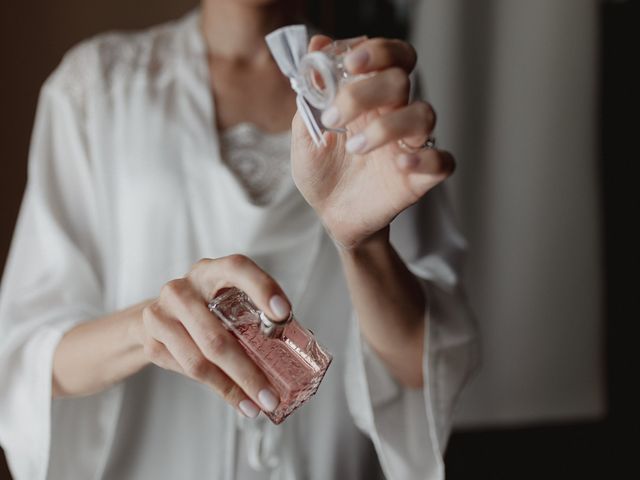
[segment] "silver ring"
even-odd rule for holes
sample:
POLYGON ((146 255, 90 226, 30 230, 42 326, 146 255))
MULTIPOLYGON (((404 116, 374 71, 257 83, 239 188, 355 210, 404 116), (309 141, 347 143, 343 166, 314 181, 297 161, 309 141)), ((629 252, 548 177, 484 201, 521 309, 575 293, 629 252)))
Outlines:
POLYGON ((436 140, 434 136, 430 135, 422 145, 416 147, 408 145, 402 138, 397 141, 399 148, 408 153, 415 153, 419 151, 430 149, 435 149, 436 145, 436 140))

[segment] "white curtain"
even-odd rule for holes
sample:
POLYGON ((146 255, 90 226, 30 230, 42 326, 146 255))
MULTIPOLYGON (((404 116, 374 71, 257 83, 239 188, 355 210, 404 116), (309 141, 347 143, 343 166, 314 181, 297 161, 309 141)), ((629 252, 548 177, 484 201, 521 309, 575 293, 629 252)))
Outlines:
POLYGON ((604 413, 602 269, 600 228, 601 224, 598 173, 598 2, 594 0, 423 0, 414 4, 412 35, 420 56, 420 69, 427 96, 438 112, 437 142, 456 154, 459 164, 451 186, 458 217, 470 243, 467 277, 468 290, 483 334, 483 368, 464 395, 458 417, 459 423, 468 426, 560 421, 595 418, 604 413))

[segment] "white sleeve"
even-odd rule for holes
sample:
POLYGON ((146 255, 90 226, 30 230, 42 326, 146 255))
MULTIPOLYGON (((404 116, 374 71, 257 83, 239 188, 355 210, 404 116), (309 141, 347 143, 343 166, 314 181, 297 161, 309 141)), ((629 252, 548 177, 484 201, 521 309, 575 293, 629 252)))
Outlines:
POLYGON ((421 390, 401 387, 390 374, 378 356, 362 337, 354 314, 348 349, 346 389, 350 411, 358 427, 371 438, 386 476, 389 480, 420 479, 436 480, 444 478, 443 456, 451 428, 452 413, 460 392, 477 366, 479 358, 475 323, 460 285, 460 270, 465 242, 453 225, 449 207, 442 187, 438 187, 417 204, 398 217, 392 226, 392 241, 412 272, 419 279, 428 299, 425 317, 426 322, 423 360, 424 386, 421 390))
POLYGON ((4 449, 15 479, 44 479, 47 475, 51 438, 52 406, 51 393, 53 353, 62 335, 75 324, 102 314, 101 272, 98 243, 98 220, 92 173, 82 117, 71 93, 60 87, 60 75, 54 74, 47 82, 41 92, 30 150, 27 186, 2 281, 0 293, 0 443, 4 449))

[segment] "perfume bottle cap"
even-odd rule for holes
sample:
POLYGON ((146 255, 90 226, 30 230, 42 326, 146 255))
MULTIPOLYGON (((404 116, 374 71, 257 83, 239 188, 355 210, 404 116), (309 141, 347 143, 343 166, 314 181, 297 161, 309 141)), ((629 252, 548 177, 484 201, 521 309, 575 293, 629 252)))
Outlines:
POLYGON ((269 337, 275 337, 280 336, 286 325, 291 322, 294 312, 290 311, 288 318, 284 320, 280 321, 275 321, 271 319, 262 311, 260 311, 259 317, 261 321, 260 329, 263 334, 269 337))
POLYGON ((321 51, 317 51, 306 54, 301 60, 299 67, 300 76, 302 80, 302 93, 309 103, 318 109, 323 110, 329 107, 337 95, 338 85, 338 81, 334 59, 326 53, 321 51))

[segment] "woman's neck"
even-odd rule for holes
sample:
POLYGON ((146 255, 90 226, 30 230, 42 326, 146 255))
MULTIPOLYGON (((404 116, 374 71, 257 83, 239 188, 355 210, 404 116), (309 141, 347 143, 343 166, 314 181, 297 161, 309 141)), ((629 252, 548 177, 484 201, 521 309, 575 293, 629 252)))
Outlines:
POLYGON ((291 22, 297 17, 297 2, 292 0, 271 1, 263 5, 254 5, 237 0, 202 0, 202 22, 201 26, 208 49, 210 55, 229 61, 247 63, 259 63, 270 57, 264 38, 266 34, 281 26, 291 22))

